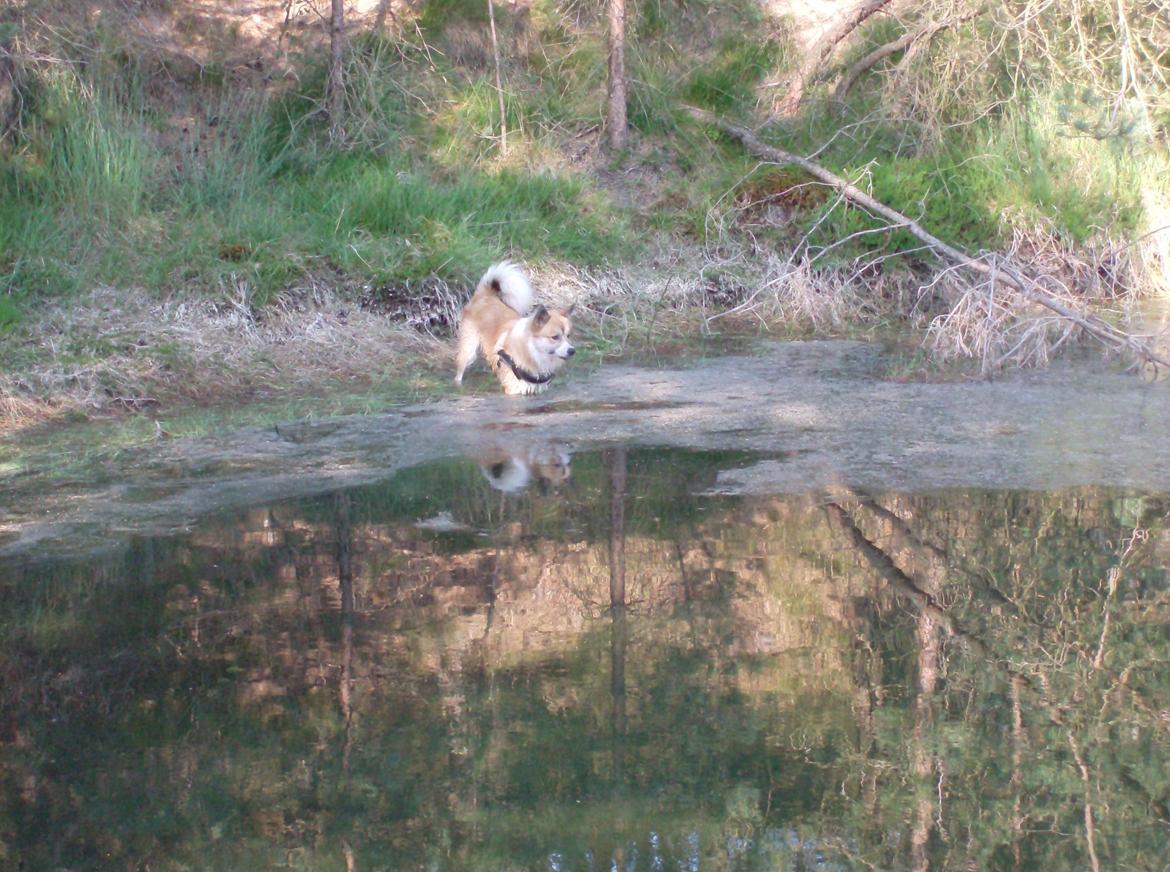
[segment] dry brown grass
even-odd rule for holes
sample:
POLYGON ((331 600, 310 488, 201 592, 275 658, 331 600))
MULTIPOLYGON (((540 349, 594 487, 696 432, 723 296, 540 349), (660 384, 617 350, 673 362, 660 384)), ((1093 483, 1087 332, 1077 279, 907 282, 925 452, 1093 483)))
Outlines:
MULTIPOLYGON (((916 331, 933 358, 943 361, 974 361, 984 373, 1006 368, 1044 366, 1068 345, 1090 338, 1073 322, 1032 301, 1002 282, 973 278, 956 267, 941 268, 926 278, 875 259, 846 266, 821 266, 814 260, 781 257, 753 246, 737 249, 724 243, 717 253, 681 250, 661 252, 645 265, 618 270, 583 270, 561 267, 537 278, 543 286, 560 289, 553 302, 575 301, 589 313, 586 328, 599 343, 618 350, 634 340, 649 341, 655 332, 699 330, 714 332, 734 323, 739 330, 746 324, 779 335, 842 336, 875 326, 916 331)), ((1091 313, 1112 323, 1121 323, 1128 306, 1149 296, 1144 259, 1150 255, 1140 247, 1103 240, 1094 246, 1078 248, 1061 242, 1051 228, 1016 229, 1011 246, 996 256, 1002 264, 1026 264, 1039 289, 1074 312, 1091 313)))
POLYGON ((984 374, 1010 366, 1045 366, 1064 345, 1083 337, 1079 326, 1030 300, 1006 284, 997 281, 995 270, 998 264, 1025 264, 1042 292, 1074 311, 1088 311, 1113 323, 1122 321, 1127 306, 1158 288, 1148 287, 1151 278, 1162 274, 1149 268, 1148 258, 1158 255, 1153 240, 1135 245, 1105 239, 1092 246, 1075 247, 1062 241, 1049 227, 1016 227, 1010 244, 1002 254, 986 256, 993 270, 989 277, 974 279, 960 272, 958 267, 941 271, 932 282, 932 289, 950 304, 947 310, 933 319, 926 332, 925 345, 940 359, 977 359, 984 374))
POLYGON ((312 283, 289 291, 262 308, 255 304, 249 285, 237 281, 212 299, 194 298, 161 300, 145 292, 100 288, 81 298, 50 305, 40 316, 25 323, 10 340, 21 348, 21 363, 0 374, 0 429, 12 429, 61 412, 109 413, 150 410, 182 404, 206 404, 295 394, 333 383, 370 384, 413 365, 432 366, 442 344, 436 339, 347 300, 322 283, 312 283))
MULTIPOLYGON (((71 411, 88 414, 161 413, 174 406, 314 395, 334 385, 365 386, 413 372, 427 391, 446 381, 452 349, 447 339, 470 290, 436 280, 415 285, 341 292, 322 279, 310 281, 260 307, 246 281, 228 282, 213 298, 160 298, 146 292, 100 288, 83 297, 55 303, 23 324, 9 340, 18 350, 0 375, 0 430, 8 430, 71 411)), ((780 335, 841 336, 874 325, 922 330, 923 344, 937 360, 976 360, 985 373, 1009 366, 1043 366, 1064 346, 1082 338, 1079 329, 993 279, 975 280, 954 269, 943 269, 927 280, 874 263, 833 268, 728 245, 715 257, 697 248, 660 248, 641 263, 616 268, 584 269, 562 264, 541 265, 531 270, 539 301, 553 306, 575 304, 582 345, 604 358, 708 333, 751 328, 780 335)), ((1077 308, 1119 313, 1135 294, 1134 280, 1147 253, 1137 246, 1102 245, 1088 253, 1061 246, 1042 228, 1033 233, 1017 232, 1005 262, 1026 263, 1045 292, 1077 308)))

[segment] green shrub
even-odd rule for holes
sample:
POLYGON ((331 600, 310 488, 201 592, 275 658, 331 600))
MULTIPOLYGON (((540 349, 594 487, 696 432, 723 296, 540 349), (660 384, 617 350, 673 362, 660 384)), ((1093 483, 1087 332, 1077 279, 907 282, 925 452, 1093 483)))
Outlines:
MULTIPOLYGON (((936 236, 971 251, 999 246, 1012 222, 1049 227, 1068 242, 1083 243, 1103 229, 1115 236, 1134 233, 1141 222, 1141 174, 1146 162, 1135 153, 1119 153, 1104 142, 1072 136, 1055 123, 1049 104, 1042 105, 956 132, 939 145, 915 154, 875 155, 865 168, 847 165, 837 168, 845 178, 859 178, 876 199, 915 219, 936 236)), ((821 245, 880 225, 858 207, 835 207, 829 202, 809 218, 821 222, 817 237, 821 245)), ((858 245, 867 249, 878 245, 888 251, 908 251, 922 245, 906 231, 896 231, 885 238, 870 236, 858 245)), ((840 253, 851 256, 860 250, 855 246, 840 253)))
POLYGON ((488 12, 485 0, 425 0, 421 7, 418 21, 423 30, 429 32, 439 31, 447 24, 453 22, 466 22, 483 24, 486 28, 488 21, 488 12))

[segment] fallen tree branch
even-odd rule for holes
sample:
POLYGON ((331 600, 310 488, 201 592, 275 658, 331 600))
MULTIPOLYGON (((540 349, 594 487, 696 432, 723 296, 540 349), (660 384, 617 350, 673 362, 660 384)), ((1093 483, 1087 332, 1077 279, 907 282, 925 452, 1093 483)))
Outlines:
POLYGON ((992 255, 991 261, 974 258, 930 233, 916 221, 877 200, 856 186, 815 162, 762 142, 751 130, 725 121, 702 109, 687 106, 687 112, 700 121, 712 125, 738 141, 754 155, 775 164, 794 164, 835 190, 842 196, 910 233, 940 255, 966 269, 1011 287, 1026 299, 1043 307, 1076 325, 1112 350, 1129 352, 1140 361, 1170 370, 1170 359, 1157 353, 1146 343, 1088 312, 1078 312, 1045 291, 1038 282, 998 256, 992 255))

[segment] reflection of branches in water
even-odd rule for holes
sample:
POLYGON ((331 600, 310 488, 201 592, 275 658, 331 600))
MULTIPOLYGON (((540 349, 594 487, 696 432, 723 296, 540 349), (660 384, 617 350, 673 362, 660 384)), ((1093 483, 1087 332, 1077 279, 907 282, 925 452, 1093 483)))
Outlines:
MULTIPOLYGON (((963 567, 956 567, 954 558, 944 549, 921 539, 898 514, 883 506, 872 498, 860 493, 855 493, 858 503, 889 524, 895 535, 906 542, 914 549, 926 552, 932 560, 945 561, 948 573, 956 571, 987 594, 1014 617, 1024 617, 1015 601, 1006 594, 982 573, 963 567)), ((1036 623, 1033 619, 1029 618, 1030 622, 1036 623)))
POLYGON ((911 768, 915 779, 917 796, 910 836, 911 868, 917 872, 925 872, 930 866, 928 848, 933 834, 942 828, 942 786, 945 775, 945 762, 927 739, 934 728, 935 709, 943 663, 941 630, 946 629, 949 634, 970 639, 937 603, 946 576, 945 551, 923 543, 897 514, 869 499, 862 499, 859 504, 890 525, 896 539, 927 558, 926 582, 919 583, 897 566, 892 558, 867 538, 846 511, 834 502, 827 505, 829 513, 871 565, 893 586, 916 605, 917 690, 913 704, 913 728, 910 740, 911 768))
MULTIPOLYGON (((909 601, 923 614, 938 622, 948 634, 965 643, 978 655, 988 655, 992 653, 989 643, 980 636, 962 627, 949 611, 939 605, 934 595, 912 577, 897 566, 892 557, 867 538, 846 510, 836 503, 830 502, 824 505, 834 523, 841 529, 861 556, 898 594, 909 601)), ((1030 689, 1035 687, 1031 677, 1020 672, 998 657, 990 660, 1007 678, 1020 678, 1030 689)), ((1052 703, 1047 703, 1055 723, 1060 723, 1062 718, 1052 703)), ((1046 684, 1041 676, 1040 685, 1046 684)))
POLYGON ((1137 544, 1148 540, 1149 536, 1148 531, 1139 528, 1135 528, 1131 536, 1127 539, 1125 548, 1115 565, 1111 567, 1107 575, 1108 589, 1102 605, 1103 615, 1102 628, 1095 655, 1092 664, 1094 671, 1098 671, 1102 668, 1109 634, 1112 615, 1112 605, 1123 570, 1134 552, 1137 544))
MULTIPOLYGON (((1059 815, 1062 809, 1079 808, 1087 865, 1095 870, 1108 866, 1109 837, 1103 836, 1102 821, 1118 821, 1115 806, 1127 801, 1155 811, 1163 824, 1170 823, 1166 802, 1146 783, 1151 779, 1135 777, 1108 730, 1103 731, 1106 705, 1095 715, 1085 707, 1093 704, 1092 682, 1108 681, 1112 690, 1124 687, 1132 661, 1118 680, 1110 680, 1104 667, 1112 612, 1124 570, 1136 564, 1139 547, 1151 539, 1140 526, 1124 539, 1121 554, 1107 573, 1100 595, 1104 610, 1100 623, 1085 620, 1088 613, 1070 605, 1073 587, 1065 584, 1061 602, 1062 618, 1031 644, 1047 658, 1052 674, 1033 663, 1026 671, 1009 663, 1006 656, 992 656, 993 644, 1003 641, 966 631, 948 610, 938 604, 935 591, 898 566, 892 557, 868 539, 848 512, 835 502, 825 506, 831 521, 843 532, 865 562, 901 597, 917 609, 920 641, 920 692, 916 710, 915 753, 911 755, 914 771, 923 778, 927 771, 917 728, 924 723, 920 706, 930 677, 921 659, 927 652, 922 637, 923 628, 935 622, 986 660, 1009 683, 1012 702, 1011 839, 1007 846, 1018 867, 1025 858, 1023 849, 1027 819, 1035 813, 1026 811, 1021 797, 1025 794, 1024 751, 1028 738, 1020 692, 1027 689, 1047 725, 1060 727, 1070 752, 1080 790, 1075 794, 1070 783, 1056 781, 1071 793, 1048 814, 1059 815), (1110 795, 1103 780, 1108 772, 1116 773, 1114 784, 1123 796, 1110 795), (1070 679, 1074 685, 1055 703, 1053 695, 1070 679), (1105 768, 1095 768, 1089 754, 1110 760, 1105 768), (1090 637, 1079 641, 1067 635, 1071 633, 1090 637), (1092 666, 1081 670, 1077 664, 1092 666)), ((912 865, 925 869, 923 810, 920 806, 912 839, 912 865)), ((1162 713, 1146 708, 1152 730, 1157 734, 1162 713)), ((932 549, 920 546, 929 563, 940 555, 932 549)), ((893 512, 874 512, 888 521, 893 512)), ((1140 710, 1140 698, 1135 695, 1134 706, 1140 710)), ((1154 657, 1146 665, 1163 662, 1154 657)), ((1013 649, 1014 660, 1023 652, 1013 649)), ((935 760, 941 767, 946 757, 935 760)))
POLYGON ((931 595, 924 590, 894 563, 892 558, 867 538, 846 511, 838 504, 829 501, 825 507, 831 518, 846 535, 850 542, 865 559, 897 592, 935 620, 951 635, 967 641, 981 653, 987 651, 984 643, 961 628, 950 614, 939 606, 931 595))
POLYGON ((988 658, 988 663, 1010 681, 1019 681, 1038 694, 1038 700, 1053 725, 1064 725, 1065 718, 1059 707, 1050 701, 1051 690, 1046 675, 1039 674, 1036 680, 1012 666, 1004 658, 992 656, 993 652, 985 640, 963 628, 949 612, 938 605, 933 596, 896 565, 891 557, 867 539, 847 512, 836 503, 828 502, 826 510, 862 556, 895 591, 909 601, 924 615, 937 622, 952 636, 968 645, 975 654, 988 658))
POLYGON ((1096 831, 1092 793, 1092 780, 1089 769, 1084 760, 1073 732, 1070 730, 1066 732, 1068 743, 1081 776, 1084 787, 1084 802, 1083 809, 1086 843, 1091 865, 1093 872, 1100 872, 1101 867, 1096 848, 1096 831))
MULTIPOLYGON (((408 516, 372 520, 368 493, 279 509, 288 524, 269 537, 276 520, 256 518, 246 545, 214 533, 184 552, 186 574, 175 576, 168 611, 184 627, 201 620, 200 643, 183 645, 182 666, 156 645, 153 626, 123 654, 102 653, 77 673, 31 678, 4 666, 4 698, 27 712, 45 681, 57 715, 123 716, 139 688, 161 682, 178 700, 198 677, 220 679, 224 654, 245 667, 232 692, 209 699, 179 754, 188 770, 222 771, 233 796, 264 789, 274 811, 254 815, 267 838, 284 826, 319 865, 377 866, 369 821, 375 819, 396 840, 456 838, 470 865, 487 867, 486 852, 553 820, 603 857, 592 815, 649 807, 657 820, 685 818, 663 796, 714 796, 700 814, 704 845, 716 845, 728 819, 717 793, 743 781, 752 813, 732 823, 755 837, 792 818, 848 868, 909 868, 924 858, 944 868, 1089 867, 1086 808, 1100 868, 1155 868, 1153 846, 1169 821, 1165 778, 1155 765, 1170 719, 1163 711, 1166 596, 1161 568, 1164 528, 1144 506, 1132 522, 1110 499, 1022 496, 1018 502, 951 504, 950 499, 880 496, 886 510, 844 500, 823 514, 800 501, 759 501, 751 511, 710 512, 688 532, 648 523, 638 454, 630 451, 623 502, 616 455, 589 462, 588 552, 566 554, 554 543, 478 538, 459 553, 422 547, 408 516), (1017 571, 1006 593, 1052 625, 1017 641, 1010 615, 989 615, 963 575, 932 575, 976 558, 1017 571), (540 649, 504 635, 521 607, 556 629, 563 603, 524 598, 579 582, 587 567, 594 600, 581 623, 540 649), (806 620, 826 629, 813 641, 798 628, 771 648, 730 651, 757 606, 792 607, 779 620, 806 620), (674 605, 680 572, 693 595, 687 609, 647 607, 651 620, 603 614, 623 589, 674 605), (432 611, 397 597, 399 577, 488 592, 442 600, 432 611), (811 688, 789 643, 822 646, 834 655, 811 688), (796 602, 826 576, 849 591, 842 614, 836 597, 796 602), (124 699, 82 699, 107 690, 110 669, 132 669, 124 699), (277 775, 256 762, 268 753, 305 759, 302 769, 277 775), (939 614, 994 654, 981 659, 963 635, 950 646, 939 614), (240 691, 262 671, 279 695, 245 698, 240 691), (343 718, 352 726, 351 776, 335 777, 345 760, 343 718), (239 739, 260 720, 270 743, 261 750, 239 739), (627 578, 607 577, 606 555, 622 552, 627 578), (734 577, 700 586, 707 563, 734 577), (742 585, 729 606, 704 595, 742 585), (312 736, 280 732, 291 722, 310 725, 312 736), (927 645, 911 636, 915 620, 920 631, 933 624, 927 645), (1126 540, 1137 520, 1153 534, 1126 540), (489 641, 482 611, 487 613, 499 635, 489 641), (1097 547, 1089 557, 1071 547, 1082 541, 1097 547), (918 654, 918 684, 905 682, 918 654), (543 574, 555 553, 559 572, 543 574), (888 535, 895 517, 903 535, 888 535)), ((53 828, 97 829, 72 801, 51 805, 67 786, 89 802, 88 785, 39 772, 40 786, 28 788, 53 828)), ((142 591, 101 583, 95 598, 76 601, 105 645, 142 591)), ((152 550, 114 574, 143 578, 167 556, 152 550)), ((111 772, 120 749, 103 736, 89 753, 111 772)), ((31 653, 55 663, 57 641, 29 641, 31 653)), ((57 740, 30 734, 33 752, 51 758, 57 740)), ((161 791, 149 813, 184 802, 161 791)), ((181 772, 151 750, 165 778, 181 772)), ((137 795, 102 774, 102 789, 137 795)), ((48 669, 20 653, 29 668, 48 669)))
POLYGON ((1022 682, 1017 678, 1011 682, 1010 691, 1012 706, 1012 766, 1010 784, 1013 800, 1011 821, 1012 833, 1012 852, 1015 868, 1021 868, 1024 831, 1024 816, 1022 806, 1023 780, 1022 769, 1023 751, 1026 740, 1026 734, 1024 729, 1021 699, 1022 682))

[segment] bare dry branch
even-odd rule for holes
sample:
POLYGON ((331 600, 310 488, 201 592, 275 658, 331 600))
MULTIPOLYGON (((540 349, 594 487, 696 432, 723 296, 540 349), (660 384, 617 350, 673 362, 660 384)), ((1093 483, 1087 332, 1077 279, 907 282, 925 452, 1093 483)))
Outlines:
POLYGON ((861 76, 882 60, 915 44, 932 39, 936 34, 948 28, 970 20, 986 10, 981 9, 961 16, 925 26, 913 31, 909 31, 897 39, 878 47, 853 64, 842 76, 834 92, 834 99, 842 100, 861 76))
POLYGON ((783 116, 791 115, 798 109, 808 83, 815 73, 821 68, 840 42, 874 14, 889 4, 892 0, 865 0, 840 20, 838 24, 821 36, 802 61, 789 84, 788 88, 778 107, 779 114, 783 116))

